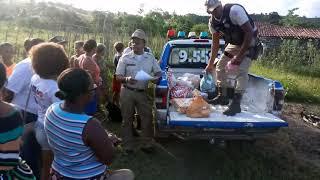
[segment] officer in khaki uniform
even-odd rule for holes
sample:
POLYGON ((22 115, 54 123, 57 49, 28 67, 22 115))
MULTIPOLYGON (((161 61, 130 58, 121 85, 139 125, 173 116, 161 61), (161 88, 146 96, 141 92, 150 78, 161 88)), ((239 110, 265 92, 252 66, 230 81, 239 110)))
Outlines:
POLYGON ((153 135, 152 122, 152 103, 150 102, 150 98, 148 98, 146 90, 149 81, 138 81, 134 79, 138 71, 142 70, 155 78, 152 80, 155 84, 161 76, 161 70, 154 56, 150 53, 144 51, 146 40, 146 36, 144 30, 138 29, 131 35, 131 42, 133 51, 129 53, 122 56, 119 61, 116 71, 116 79, 122 82, 122 87, 120 95, 120 101, 121 109, 123 120, 123 128, 122 126, 123 139, 126 149, 127 150, 132 151, 132 142, 133 138, 132 133, 132 123, 134 118, 135 108, 136 108, 141 118, 142 127, 142 133, 141 135, 144 140, 150 141, 153 135))
POLYGON ((236 72, 234 72, 237 81, 233 98, 227 110, 222 113, 229 116, 233 116, 236 114, 241 112, 240 104, 243 94, 247 87, 249 78, 248 73, 251 64, 251 60, 255 55, 254 48, 256 44, 258 31, 253 21, 244 8, 244 7, 238 4, 228 4, 222 5, 219 0, 206 0, 207 11, 211 16, 209 23, 209 28, 212 35, 212 40, 211 57, 207 66, 206 69, 209 72, 213 71, 214 61, 219 49, 219 45, 220 33, 222 33, 226 44, 227 45, 221 58, 216 65, 216 75, 218 91, 218 96, 208 102, 215 105, 219 104, 222 105, 228 105, 229 101, 227 94, 228 85, 227 80, 228 73, 226 69, 229 62, 236 67, 236 72))

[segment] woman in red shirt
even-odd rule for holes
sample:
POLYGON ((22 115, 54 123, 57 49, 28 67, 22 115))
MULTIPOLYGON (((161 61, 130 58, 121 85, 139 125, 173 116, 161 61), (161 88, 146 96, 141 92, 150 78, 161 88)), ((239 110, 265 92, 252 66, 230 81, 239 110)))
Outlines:
MULTIPOLYGON (((102 81, 100 75, 100 68, 92 57, 95 53, 96 52, 97 44, 95 40, 91 39, 87 41, 86 41, 83 47, 85 53, 81 55, 78 59, 79 65, 80 68, 85 70, 89 72, 94 82, 98 88, 96 89, 98 90, 102 84, 102 81)), ((88 105, 85 112, 89 115, 93 115, 97 110, 98 106, 98 101, 99 91, 97 91, 93 100, 88 105)))

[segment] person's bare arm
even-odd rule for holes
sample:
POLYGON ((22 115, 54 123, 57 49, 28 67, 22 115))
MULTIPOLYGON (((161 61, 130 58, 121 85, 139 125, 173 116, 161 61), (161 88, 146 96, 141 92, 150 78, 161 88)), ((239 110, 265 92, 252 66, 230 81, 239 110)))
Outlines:
POLYGON ((126 77, 122 75, 116 75, 117 82, 118 81, 119 81, 123 83, 124 83, 134 84, 138 81, 133 78, 131 77, 126 77))
POLYGON ((95 73, 96 69, 96 66, 91 62, 93 61, 88 60, 84 60, 83 66, 85 70, 87 70, 90 74, 91 76, 94 80, 96 84, 99 84, 99 77, 96 77, 96 71, 95 73))
POLYGON ((212 34, 212 41, 211 50, 211 54, 207 67, 205 69, 206 71, 210 71, 211 73, 213 66, 214 62, 218 54, 219 48, 220 48, 219 46, 219 42, 220 36, 218 32, 214 32, 216 33, 212 34))
POLYGON ((113 158, 115 154, 115 150, 113 141, 109 138, 108 134, 97 119, 92 119, 90 120, 89 120, 84 129, 82 136, 84 143, 92 149, 95 155, 100 162, 109 165, 112 163, 113 158))
POLYGON ((13 92, 8 89, 4 88, 3 91, 3 95, 2 96, 3 100, 9 103, 11 103, 14 97, 14 92, 13 92))

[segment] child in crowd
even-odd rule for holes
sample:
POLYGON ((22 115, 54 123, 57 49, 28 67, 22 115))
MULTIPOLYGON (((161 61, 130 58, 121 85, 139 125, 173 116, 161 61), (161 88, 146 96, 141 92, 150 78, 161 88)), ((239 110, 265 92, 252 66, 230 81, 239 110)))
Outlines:
POLYGON ((5 66, 6 70, 6 74, 8 78, 12 73, 15 66, 16 65, 13 60, 15 52, 14 49, 13 45, 9 43, 5 42, 5 43, 0 44, 0 54, 2 61, 2 62, 5 66))
POLYGON ((114 57, 114 61, 113 62, 115 67, 114 72, 112 83, 113 99, 113 103, 119 106, 119 101, 121 86, 121 82, 117 81, 116 78, 115 74, 115 70, 118 64, 119 60, 122 55, 124 48, 124 44, 121 42, 117 42, 114 44, 114 48, 116 51, 116 53, 114 57))
POLYGON ((84 43, 83 41, 76 41, 74 44, 74 49, 75 53, 72 57, 71 55, 70 62, 70 67, 79 67, 78 61, 77 58, 84 53, 83 47, 84 43))

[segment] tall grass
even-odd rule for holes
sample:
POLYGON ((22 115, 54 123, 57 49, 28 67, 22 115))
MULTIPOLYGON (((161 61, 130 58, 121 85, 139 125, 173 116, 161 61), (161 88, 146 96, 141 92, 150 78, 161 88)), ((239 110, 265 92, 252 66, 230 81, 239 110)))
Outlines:
POLYGON ((319 45, 320 45, 317 41, 307 40, 283 40, 280 47, 275 48, 271 51, 267 52, 266 55, 259 60, 261 65, 267 66, 271 68, 276 67, 280 67, 290 72, 305 76, 320 77, 320 54, 319 45))
POLYGON ((265 66, 259 62, 254 62, 250 69, 251 73, 257 74, 265 77, 280 81, 284 86, 287 92, 286 98, 287 100, 296 102, 315 103, 320 104, 320 77, 314 77, 307 75, 303 75, 292 72, 288 72, 287 70, 280 67, 275 66, 271 67, 265 66))
MULTIPOLYGON (((95 33, 91 33, 71 31, 54 30, 50 31, 41 29, 31 29, 29 28, 16 26, 15 24, 11 24, 7 22, 0 22, 0 42, 8 42, 12 43, 15 47, 16 51, 16 55, 15 60, 17 62, 21 60, 25 54, 24 53, 23 43, 26 38, 41 38, 47 40, 52 37, 57 35, 65 37, 68 41, 68 44, 66 46, 66 52, 70 57, 73 53, 73 42, 80 40, 84 41, 90 39, 95 39, 99 43, 104 43, 107 48, 106 55, 106 59, 111 62, 115 53, 113 45, 116 41, 120 41, 127 45, 130 40, 130 34, 120 34, 115 31, 110 31, 95 33)), ((147 40, 146 45, 150 47, 156 57, 159 57, 166 39, 158 35, 154 36, 150 35, 147 40)))
POLYGON ((257 74, 268 77, 269 78, 278 80, 282 82, 287 91, 287 100, 292 101, 312 103, 320 103, 320 54, 319 45, 317 42, 309 40, 284 40, 280 46, 268 52, 261 58, 257 62, 256 60, 251 68, 251 72, 257 74))

